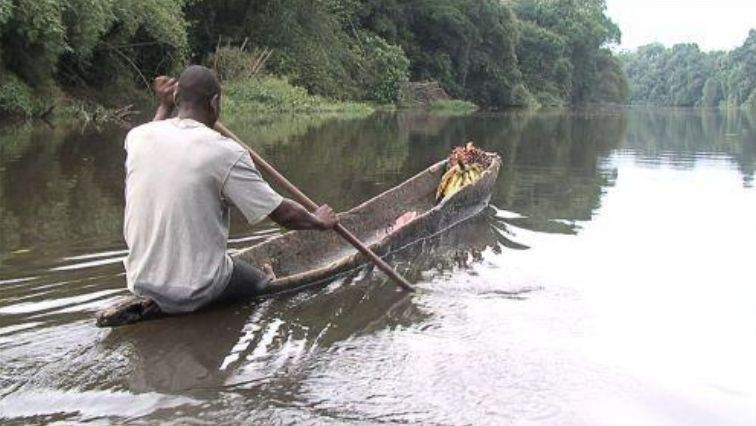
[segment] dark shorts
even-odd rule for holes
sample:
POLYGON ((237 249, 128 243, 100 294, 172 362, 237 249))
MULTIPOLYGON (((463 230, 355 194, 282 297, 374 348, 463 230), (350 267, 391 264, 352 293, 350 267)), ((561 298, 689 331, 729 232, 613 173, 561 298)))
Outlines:
POLYGON ((257 268, 250 263, 236 257, 232 257, 233 265, 233 271, 229 283, 222 293, 216 298, 216 303, 227 303, 236 301, 251 300, 264 294, 267 287, 271 281, 271 277, 265 272, 257 268))

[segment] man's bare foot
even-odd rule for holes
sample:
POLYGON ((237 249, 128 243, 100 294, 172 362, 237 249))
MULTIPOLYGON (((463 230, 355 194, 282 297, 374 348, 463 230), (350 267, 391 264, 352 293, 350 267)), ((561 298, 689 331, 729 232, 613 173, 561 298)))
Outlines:
POLYGON ((276 276, 272 267, 270 263, 266 263, 262 265, 262 270, 267 274, 270 279, 270 281, 276 280, 276 276))

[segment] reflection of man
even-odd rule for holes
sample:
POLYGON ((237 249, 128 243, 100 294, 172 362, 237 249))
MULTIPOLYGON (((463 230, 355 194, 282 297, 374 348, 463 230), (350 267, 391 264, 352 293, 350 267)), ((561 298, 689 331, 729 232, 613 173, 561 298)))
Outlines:
POLYGON ((155 88, 160 103, 153 122, 134 128, 126 136, 126 200, 124 234, 129 250, 125 263, 128 287, 133 293, 154 300, 162 311, 169 313, 194 311, 214 301, 253 296, 260 293, 272 278, 272 271, 264 272, 239 259, 233 259, 226 253, 230 204, 236 205, 251 225, 268 216, 279 225, 292 229, 331 229, 336 223, 335 212, 325 204, 311 214, 298 203, 282 197, 270 188, 256 169, 248 153, 240 146, 212 130, 220 114, 221 86, 212 71, 202 66, 191 66, 183 72, 178 81, 165 77, 156 78, 155 88), (174 96, 178 103, 178 117, 168 119, 173 109, 174 96))
MULTIPOLYGON (((115 348, 129 347, 127 352, 129 372, 126 378, 130 391, 138 393, 149 392, 174 393, 202 387, 215 387, 223 385, 233 373, 237 364, 235 355, 243 359, 257 345, 255 340, 239 345, 245 323, 250 320, 248 309, 224 309, 220 310, 210 310, 194 316, 181 318, 181 324, 166 324, 162 322, 143 323, 139 328, 118 328, 109 333, 105 340, 106 347, 115 348), (229 362, 228 368, 224 368, 224 362, 229 362)), ((264 317, 260 323, 266 322, 264 317)))

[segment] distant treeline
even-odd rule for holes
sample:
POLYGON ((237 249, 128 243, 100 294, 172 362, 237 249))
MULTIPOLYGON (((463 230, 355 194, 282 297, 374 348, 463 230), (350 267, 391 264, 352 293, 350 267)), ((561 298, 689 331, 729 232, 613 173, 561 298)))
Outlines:
POLYGON ((203 61, 220 45, 274 50, 265 69, 308 89, 312 93, 333 98, 396 102, 402 81, 437 80, 452 96, 495 108, 530 105, 565 105, 592 102, 624 102, 628 90, 621 64, 605 46, 620 41, 620 30, 606 15, 606 0, 110 0, 0 0, 0 113, 32 114, 46 108, 51 99, 89 93, 109 94, 125 83, 144 87, 155 74, 175 73, 189 61, 203 61))
POLYGON ((756 30, 752 30, 743 45, 731 51, 702 52, 696 44, 679 44, 669 48, 656 44, 644 46, 634 52, 621 55, 631 89, 630 102, 636 104, 649 104, 669 106, 679 106, 720 107, 733 108, 744 107, 756 109, 756 30))

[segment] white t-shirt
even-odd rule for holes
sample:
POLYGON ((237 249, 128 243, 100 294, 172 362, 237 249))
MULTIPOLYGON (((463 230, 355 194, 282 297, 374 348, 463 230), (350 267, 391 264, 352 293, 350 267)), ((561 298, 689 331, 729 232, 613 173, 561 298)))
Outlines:
POLYGON ((126 175, 124 236, 130 252, 124 261, 128 287, 133 293, 155 300, 164 312, 173 313, 194 311, 214 300, 227 286, 232 270, 232 263, 227 251, 230 204, 237 206, 250 224, 258 223, 280 205, 282 198, 263 179, 246 151, 233 141, 194 120, 174 118, 145 124, 131 130, 126 137, 126 175))

